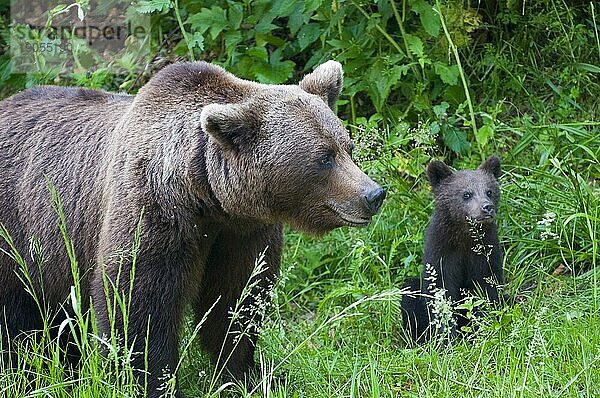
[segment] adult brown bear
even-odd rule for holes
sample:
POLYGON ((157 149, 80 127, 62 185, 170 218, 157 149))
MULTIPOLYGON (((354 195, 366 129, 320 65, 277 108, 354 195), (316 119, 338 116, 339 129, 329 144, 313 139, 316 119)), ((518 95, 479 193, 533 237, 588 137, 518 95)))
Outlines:
MULTIPOLYGON (((143 87, 137 97, 76 88, 42 87, 26 90, 0 103, 0 220, 12 234, 17 250, 28 254, 31 236, 38 238, 44 249, 43 266, 30 265, 28 270, 37 295, 58 315, 74 281, 46 182, 51 181, 61 196, 69 233, 74 242, 85 306, 90 295, 103 333, 110 333, 109 314, 105 289, 129 292, 132 261, 122 254, 131 250, 135 230, 141 213, 141 243, 137 254, 128 323, 128 339, 140 353, 144 348, 148 326, 148 395, 156 396, 163 370, 175 370, 178 360, 178 335, 185 307, 190 304, 199 319, 214 305, 199 333, 202 345, 235 378, 244 378, 254 367, 255 332, 236 341, 235 336, 243 321, 227 334, 231 311, 248 280, 257 258, 263 250, 268 268, 243 306, 250 309, 265 296, 279 270, 283 222, 301 231, 320 234, 340 226, 366 226, 381 204, 386 193, 353 163, 351 139, 332 109, 342 87, 342 69, 338 62, 328 61, 306 76, 298 85, 265 85, 239 79, 216 66, 201 62, 175 64, 162 70, 143 87)), ((3 346, 18 333, 42 327, 39 310, 19 279, 17 266, 9 256, 0 253, 0 324, 3 346)), ((133 365, 143 370, 144 358, 139 354, 133 365)), ((122 329, 122 320, 117 319, 117 329, 122 329)))

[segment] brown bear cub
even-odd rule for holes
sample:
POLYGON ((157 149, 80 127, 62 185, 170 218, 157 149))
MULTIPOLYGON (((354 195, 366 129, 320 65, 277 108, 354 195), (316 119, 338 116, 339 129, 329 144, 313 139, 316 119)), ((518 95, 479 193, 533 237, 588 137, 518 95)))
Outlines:
MULTIPOLYGON (((253 358, 263 308, 279 270, 284 223, 307 233, 321 234, 341 226, 366 226, 380 207, 386 192, 358 168, 351 158, 353 145, 348 133, 332 110, 342 88, 342 65, 329 60, 304 77, 298 85, 266 85, 240 79, 217 66, 202 62, 173 64, 159 72, 134 96, 78 88, 42 87, 26 90, 0 103, 0 221, 11 234, 16 248, 27 260, 32 289, 58 326, 64 319, 74 275, 79 275, 83 307, 93 303, 101 333, 110 335, 112 317, 120 341, 133 345, 134 367, 142 372, 149 397, 159 397, 165 373, 170 374, 177 369, 179 336, 185 309, 191 307, 198 321, 208 315, 199 332, 199 342, 228 376, 242 380, 258 370, 253 358), (73 274, 50 198, 48 179, 61 196, 68 232, 74 243, 79 270, 73 274), (32 236, 42 244, 44 261, 38 264, 28 258, 32 236), (115 310, 115 291, 128 301, 127 336, 121 313, 115 310), (253 288, 243 299, 241 317, 231 324, 231 314, 248 282, 253 288), (267 269, 249 281, 256 262, 263 252, 267 269), (141 225, 141 237, 134 263, 131 255, 137 223, 141 225)), ((9 254, 8 243, 0 240, 0 333, 3 350, 21 333, 38 330, 43 326, 37 305, 21 281, 23 271, 9 254)))
POLYGON ((500 162, 497 157, 491 156, 475 170, 463 170, 454 172, 442 161, 434 161, 428 167, 427 174, 435 199, 435 208, 425 233, 422 277, 410 280, 407 287, 420 294, 403 296, 401 306, 404 325, 412 339, 423 343, 434 335, 453 336, 469 323, 463 310, 455 311, 451 309, 468 297, 478 296, 486 298, 491 302, 498 302, 498 286, 504 283, 502 264, 503 257, 499 242, 495 218, 500 195, 498 179, 501 173, 500 162), (444 309, 444 303, 449 304, 451 308, 444 309))

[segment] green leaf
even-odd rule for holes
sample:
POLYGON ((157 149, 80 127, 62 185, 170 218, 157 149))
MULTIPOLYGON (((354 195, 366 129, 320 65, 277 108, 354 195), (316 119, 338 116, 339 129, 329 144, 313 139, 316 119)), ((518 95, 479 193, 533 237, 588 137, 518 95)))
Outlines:
POLYGON ((281 49, 277 49, 272 53, 268 64, 264 63, 260 65, 256 68, 256 76, 259 81, 263 83, 276 84, 284 83, 291 78, 295 65, 295 63, 291 61, 281 61, 282 54, 281 53, 281 49))
POLYGON ((439 35, 441 25, 439 17, 434 10, 432 5, 428 4, 425 0, 414 0, 410 2, 412 10, 418 14, 420 18, 421 24, 426 32, 431 36, 436 37, 439 35))
POLYGON ((436 116, 440 119, 445 116, 446 116, 449 105, 448 103, 444 101, 438 105, 433 106, 433 110, 436 116))
POLYGON ((202 51, 204 50, 204 38, 202 34, 199 32, 197 30, 187 44, 189 49, 194 49, 192 48, 197 47, 202 51))
POLYGON ((240 26, 243 19, 243 6, 240 4, 232 1, 228 1, 229 6, 227 15, 230 27, 235 30, 239 29, 240 26))
POLYGON ((349 44, 348 42, 336 39, 331 39, 326 41, 326 43, 330 45, 333 49, 341 50, 346 48, 350 45, 349 44))
POLYGON ((593 73, 600 73, 600 67, 597 66, 592 64, 584 63, 575 63, 574 65, 577 69, 593 73))
POLYGON ((66 5, 64 4, 58 4, 58 5, 51 9, 49 12, 50 15, 54 15, 57 14, 62 11, 66 8, 66 5))
POLYGON ((479 128, 476 133, 476 140, 478 144, 482 147, 484 147, 487 143, 489 139, 493 137, 494 133, 494 130, 492 126, 486 124, 479 128))
POLYGON ((274 14, 272 13, 266 13, 255 26, 255 29, 256 33, 261 34, 266 34, 270 33, 275 30, 279 29, 280 28, 276 25, 272 23, 274 18, 274 14))
POLYGON ((228 56, 231 58, 236 51, 238 44, 242 42, 243 38, 241 33, 238 31, 228 31, 223 34, 225 43, 225 47, 227 50, 228 56))
POLYGON ((139 3, 136 8, 138 12, 143 13, 152 13, 157 11, 160 12, 165 12, 169 10, 174 7, 174 3, 170 0, 144 0, 139 3))
POLYGON ((303 26, 298 34, 298 41, 301 51, 305 49, 316 40, 318 39, 321 33, 323 33, 320 25, 316 23, 310 23, 303 26))
POLYGON ((378 61, 372 65, 367 76, 369 83, 367 90, 370 97, 378 112, 380 112, 384 105, 389 95, 392 88, 400 81, 401 77, 407 73, 409 66, 407 65, 396 65, 392 67, 388 67, 382 62, 378 61))
POLYGON ((203 33, 208 30, 210 30, 210 36, 214 39, 227 27, 230 25, 226 15, 226 10, 223 9, 217 6, 212 6, 211 9, 202 8, 199 13, 190 16, 187 21, 192 27, 192 29, 203 33))
POLYGON ((268 56, 267 49, 264 47, 253 47, 249 49, 248 48, 247 54, 253 58, 260 60, 264 62, 268 62, 268 56))
POLYGON ((274 6, 272 12, 278 17, 287 17, 291 15, 295 9, 298 4, 297 0, 280 0, 276 2, 273 2, 274 6))
POLYGON ((449 125, 445 125, 443 128, 443 138, 445 145, 458 154, 462 154, 470 148, 470 144, 467 139, 467 135, 466 132, 456 127, 449 125))
POLYGON ((439 134, 440 130, 440 126, 438 122, 432 122, 430 125, 430 132, 432 136, 436 136, 439 134))
POLYGON ((458 84, 459 70, 457 65, 448 65, 442 62, 438 61, 434 63, 434 69, 436 74, 441 78, 443 82, 450 85, 454 85, 458 84))
POLYGON ((417 36, 406 34, 406 40, 408 44, 408 46, 411 52, 415 55, 421 58, 424 54, 424 49, 422 40, 417 36))
POLYGON ((308 0, 303 2, 304 6, 304 11, 308 13, 312 13, 313 12, 319 8, 323 2, 323 0, 308 0))
POLYGON ((8 80, 11 76, 11 67, 10 58, 8 54, 7 54, 0 56, 0 82, 3 82, 8 80))
POLYGON ((309 22, 311 15, 310 13, 303 13, 303 4, 299 1, 293 13, 289 16, 287 25, 292 35, 296 35, 302 26, 309 22))

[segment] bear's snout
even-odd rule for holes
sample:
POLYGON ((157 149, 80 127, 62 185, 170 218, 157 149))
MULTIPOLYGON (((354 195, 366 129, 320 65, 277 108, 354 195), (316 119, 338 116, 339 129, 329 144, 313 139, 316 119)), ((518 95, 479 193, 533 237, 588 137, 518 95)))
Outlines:
POLYGON ((494 211, 494 205, 491 203, 485 203, 481 206, 482 212, 489 215, 493 215, 494 211))
POLYGON ((379 185, 375 188, 368 192, 364 197, 364 202, 367 208, 371 215, 375 215, 379 210, 385 198, 386 194, 385 190, 383 190, 379 185))
POLYGON ((478 218, 482 221, 486 222, 490 222, 494 220, 495 216, 495 207, 493 203, 489 202, 485 202, 480 206, 481 216, 478 218))

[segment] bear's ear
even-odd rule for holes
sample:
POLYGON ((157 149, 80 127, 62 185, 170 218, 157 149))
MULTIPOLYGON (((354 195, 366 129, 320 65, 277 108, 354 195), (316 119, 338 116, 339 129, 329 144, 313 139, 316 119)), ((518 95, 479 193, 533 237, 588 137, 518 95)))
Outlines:
POLYGON ((331 109, 334 109, 337 100, 341 92, 343 85, 343 70, 341 64, 338 62, 330 60, 319 66, 311 73, 305 76, 299 84, 300 88, 309 93, 314 94, 319 96, 328 104, 331 109))
POLYGON ((200 121, 202 130, 214 138, 224 147, 230 149, 237 149, 243 144, 251 140, 255 135, 259 128, 259 120, 258 116, 248 104, 208 104, 202 110, 200 116, 200 121))
POLYGON ((443 162, 437 160, 430 163, 427 169, 427 173, 430 184, 433 189, 440 184, 443 180, 452 174, 452 170, 443 162))
POLYGON ((494 176, 497 180, 500 177, 501 173, 501 167, 499 158, 495 156, 490 156, 488 159, 479 166, 479 169, 494 176))

